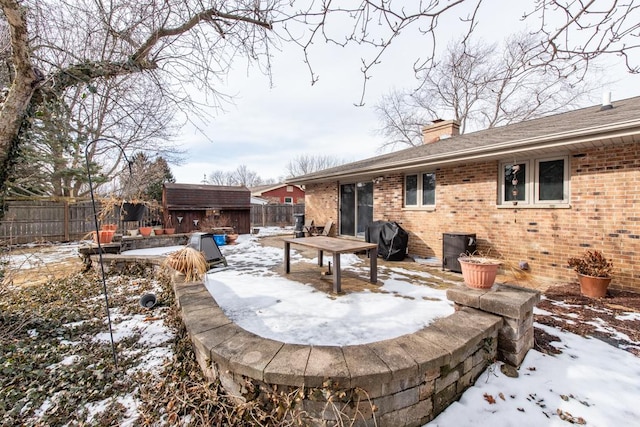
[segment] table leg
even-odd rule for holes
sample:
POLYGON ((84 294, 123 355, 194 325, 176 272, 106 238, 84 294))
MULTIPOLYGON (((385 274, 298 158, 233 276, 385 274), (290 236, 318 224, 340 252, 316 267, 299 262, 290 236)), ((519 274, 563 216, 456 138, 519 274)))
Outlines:
POLYGON ((290 273, 290 242, 285 242, 284 245, 284 254, 285 272, 286 274, 290 273))
POLYGON ((333 277, 333 289, 334 293, 339 294, 341 291, 341 278, 340 257, 340 253, 333 252, 333 257, 334 266, 333 277))
POLYGON ((323 250, 318 250, 318 266, 321 267, 323 266, 323 250))
POLYGON ((378 249, 373 247, 370 251, 370 282, 373 283, 377 283, 377 255, 378 249))

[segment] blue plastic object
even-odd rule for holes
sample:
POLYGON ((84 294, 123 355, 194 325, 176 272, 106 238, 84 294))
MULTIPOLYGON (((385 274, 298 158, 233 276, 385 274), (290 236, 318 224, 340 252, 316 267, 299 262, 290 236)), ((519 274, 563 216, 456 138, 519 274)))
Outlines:
POLYGON ((221 246, 226 244, 226 235, 222 234, 224 235, 213 235, 215 241, 218 246, 221 246))

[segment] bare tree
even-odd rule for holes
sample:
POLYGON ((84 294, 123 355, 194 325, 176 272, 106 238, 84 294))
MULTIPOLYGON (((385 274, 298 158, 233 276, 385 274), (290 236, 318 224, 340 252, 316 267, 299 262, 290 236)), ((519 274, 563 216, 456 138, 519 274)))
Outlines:
POLYGON ((535 61, 541 54, 542 44, 537 36, 523 33, 507 37, 501 50, 496 44, 460 40, 450 43, 442 59, 429 70, 422 73, 421 87, 417 90, 395 91, 382 98, 376 107, 382 126, 378 132, 387 138, 381 149, 394 148, 397 144, 414 146, 422 143, 421 127, 437 118, 455 119, 460 123, 460 132, 504 125, 575 108, 592 87, 582 79, 586 70, 583 63, 559 60, 544 64, 535 61))
MULTIPOLYGON (((220 81, 235 59, 256 63, 269 74, 269 58, 280 41, 295 43, 300 46, 310 71, 312 82, 318 80, 311 61, 313 47, 322 41, 339 45, 358 44, 366 51, 362 66, 364 84, 388 47, 410 27, 418 28, 425 36, 425 56, 417 59, 415 67, 418 71, 430 66, 437 40, 451 31, 437 26, 444 16, 461 18, 469 34, 475 26, 477 10, 485 5, 482 0, 430 1, 426 2, 375 0, 352 2, 325 0, 302 2, 239 0, 151 0, 143 2, 124 0, 105 2, 94 0, 0 0, 0 4, 11 34, 10 89, 0 110, 0 185, 3 189, 12 166, 19 157, 20 134, 27 129, 39 106, 48 99, 61 98, 70 88, 93 85, 96 80, 134 76, 157 86, 166 102, 172 102, 175 107, 202 113, 197 100, 190 98, 188 90, 194 87, 207 97, 206 104, 215 105, 221 100, 220 81)), ((636 0, 616 0, 580 2, 559 2, 555 0, 538 0, 524 16, 525 20, 537 20, 539 34, 543 34, 543 54, 535 58, 536 62, 549 63, 558 58, 578 58, 587 61, 602 55, 622 55, 630 71, 638 72, 638 65, 630 61, 639 46, 638 6, 636 0), (568 37, 579 31, 582 38, 568 37)))
POLYGON ((330 155, 300 155, 289 161, 286 167, 289 177, 298 176, 315 172, 344 164, 346 161, 330 155))
POLYGON ((233 171, 229 171, 215 170, 210 173, 207 179, 207 183, 217 185, 238 186, 240 185, 248 187, 252 187, 268 183, 272 183, 273 180, 264 181, 256 172, 251 170, 245 165, 240 165, 233 171))
POLYGON ((126 200, 133 200, 138 199, 162 201, 162 187, 164 183, 174 183, 175 179, 165 159, 161 157, 151 159, 143 152, 138 152, 132 158, 128 164, 119 171, 117 178, 118 188, 113 192, 126 200))
POLYGON ((256 172, 251 170, 245 165, 239 165, 236 170, 232 172, 232 178, 234 185, 242 185, 247 187, 251 187, 263 184, 262 180, 256 172))
POLYGON ((162 155, 172 160, 180 155, 180 150, 170 143, 176 128, 172 123, 174 111, 157 96, 156 86, 124 81, 113 84, 109 81, 99 81, 91 88, 77 87, 67 91, 63 98, 50 100, 40 105, 36 116, 32 119, 30 128, 22 135, 22 155, 9 177, 8 194, 73 197, 84 196, 88 191, 85 164, 85 146, 89 141, 98 140, 87 153, 89 162, 94 166, 93 174, 100 176, 94 182, 94 190, 99 190, 101 186, 107 185, 119 170, 123 152, 115 149, 115 143, 127 152, 142 151, 152 157, 162 155))
POLYGON ((211 172, 206 179, 206 183, 214 185, 233 185, 232 180, 232 173, 227 171, 217 170, 211 172))

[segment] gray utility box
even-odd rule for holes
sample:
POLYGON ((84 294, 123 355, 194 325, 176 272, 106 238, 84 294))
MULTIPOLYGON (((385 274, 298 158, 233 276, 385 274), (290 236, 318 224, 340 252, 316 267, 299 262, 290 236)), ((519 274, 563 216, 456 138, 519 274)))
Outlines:
POLYGON ((442 269, 447 269, 454 272, 461 273, 461 267, 458 259, 461 254, 471 254, 475 252, 477 247, 476 238, 476 234, 454 232, 452 233, 443 233, 443 244, 442 269))

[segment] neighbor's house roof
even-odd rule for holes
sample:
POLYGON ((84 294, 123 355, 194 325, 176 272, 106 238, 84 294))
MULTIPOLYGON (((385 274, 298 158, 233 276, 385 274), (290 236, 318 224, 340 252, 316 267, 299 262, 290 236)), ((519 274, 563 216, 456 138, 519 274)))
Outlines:
POLYGON ((385 173, 410 172, 433 168, 486 160, 516 160, 532 156, 556 155, 571 150, 577 150, 601 146, 626 143, 640 140, 640 96, 613 102, 613 108, 602 110, 600 105, 518 123, 457 136, 426 144, 346 164, 336 167, 288 179, 289 183, 302 184, 342 180, 370 179, 385 173))
MULTIPOLYGON (((267 192, 279 189, 283 187, 286 187, 290 185, 294 185, 295 184, 283 183, 279 183, 277 184, 269 184, 251 187, 250 186, 250 190, 252 195, 258 197, 267 192)), ((297 185, 294 186, 298 187, 301 191, 305 191, 297 185)))
POLYGON ((251 204, 254 205, 266 205, 269 203, 268 200, 266 200, 262 198, 254 196, 251 196, 250 201, 251 204))
POLYGON ((163 202, 167 209, 174 210, 201 210, 224 209, 250 209, 251 192, 244 186, 225 186, 193 184, 165 183, 163 202))

